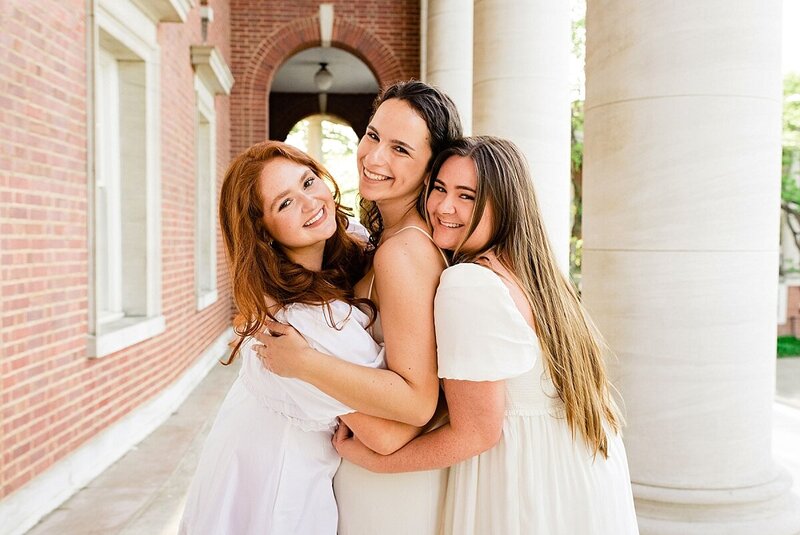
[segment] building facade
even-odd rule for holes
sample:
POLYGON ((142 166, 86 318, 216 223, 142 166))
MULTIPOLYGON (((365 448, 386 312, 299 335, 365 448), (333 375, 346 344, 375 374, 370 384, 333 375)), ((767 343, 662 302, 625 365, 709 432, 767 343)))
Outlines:
MULTIPOLYGON (((21 533, 120 456, 166 418, 226 350, 231 313, 230 286, 215 217, 217 192, 228 158, 255 142, 284 135, 291 125, 318 110, 324 100, 281 83, 281 70, 299 53, 316 48, 342 50, 367 67, 378 86, 417 76, 443 87, 457 102, 468 132, 510 137, 529 159, 554 251, 567 269, 570 225, 570 3, 552 0, 362 0, 323 2, 312 0, 138 0, 42 1, 6 0, 0 22, 0 317, 3 326, 0 347, 0 513, 3 533, 21 533)), ((770 451, 778 250, 780 122, 780 2, 710 0, 679 5, 651 0, 597 0, 589 3, 587 17, 583 288, 585 303, 616 356, 609 365, 625 401, 628 423, 625 438, 642 534, 800 533, 800 508, 783 471, 773 463, 770 451)), ((374 91, 355 89, 326 95, 327 109, 360 131, 374 91)))

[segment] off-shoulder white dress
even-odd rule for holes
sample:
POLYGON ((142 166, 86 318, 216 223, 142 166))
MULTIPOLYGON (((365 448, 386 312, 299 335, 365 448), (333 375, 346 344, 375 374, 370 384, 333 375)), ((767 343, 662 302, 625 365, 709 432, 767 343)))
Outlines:
MULTIPOLYGON (((280 377, 266 370, 252 348, 253 339, 243 343, 241 370, 225 399, 205 443, 189 493, 180 529, 181 534, 236 535, 335 535, 337 528, 337 510, 331 481, 341 460, 330 442, 339 416, 354 411, 306 382, 280 377)), ((363 312, 338 300, 330 304, 338 330, 331 327, 324 316, 323 307, 298 304, 291 305, 277 315, 278 319, 290 323, 305 337, 314 349, 366 366, 380 367, 384 366, 383 348, 375 342, 365 328, 369 320, 363 312)))
POLYGON ((595 458, 581 439, 573 440, 551 380, 543 370, 539 341, 517 308, 508 289, 497 274, 476 264, 459 264, 443 271, 435 302, 435 314, 440 378, 476 381, 506 381, 506 407, 502 438, 494 448, 450 468, 445 505, 444 533, 456 535, 624 535, 638 533, 625 450, 620 436, 609 434, 608 459, 600 455, 595 458))

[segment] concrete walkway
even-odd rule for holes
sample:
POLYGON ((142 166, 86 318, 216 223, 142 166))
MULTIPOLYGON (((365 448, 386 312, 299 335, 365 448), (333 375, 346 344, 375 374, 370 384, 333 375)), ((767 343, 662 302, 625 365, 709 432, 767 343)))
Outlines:
MULTIPOLYGON (((187 488, 193 474, 201 448, 221 401, 238 372, 238 365, 216 366, 173 416, 139 445, 28 532, 28 535, 88 535, 92 534, 155 535, 175 535, 183 508, 187 488)), ((800 358, 778 359, 777 390, 773 426, 773 454, 777 462, 789 470, 794 480, 793 491, 800 496, 800 358)))
POLYGON ((220 404, 237 374, 239 366, 235 364, 227 367, 219 365, 214 368, 174 414, 162 425, 137 446, 29 531, 28 535, 108 535, 113 534, 136 535, 175 535, 184 505, 185 496, 206 436, 213 422, 220 404))

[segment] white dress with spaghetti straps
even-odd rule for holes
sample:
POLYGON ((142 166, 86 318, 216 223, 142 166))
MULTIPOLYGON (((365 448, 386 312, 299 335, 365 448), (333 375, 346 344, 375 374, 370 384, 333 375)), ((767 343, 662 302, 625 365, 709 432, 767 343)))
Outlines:
MULTIPOLYGON (((370 472, 350 462, 343 460, 334 478, 334 487, 339 513, 339 535, 439 535, 443 516, 445 492, 448 474, 447 469, 395 474, 379 474, 370 472)), ((372 335, 378 343, 384 342, 379 314, 372 326, 372 335)), ((415 229, 432 240, 431 236, 424 230, 415 226, 400 229, 394 236, 407 229, 415 229)), ((371 297, 374 278, 374 274, 369 286, 368 297, 371 297)), ((442 254, 446 266, 448 259, 442 254)))

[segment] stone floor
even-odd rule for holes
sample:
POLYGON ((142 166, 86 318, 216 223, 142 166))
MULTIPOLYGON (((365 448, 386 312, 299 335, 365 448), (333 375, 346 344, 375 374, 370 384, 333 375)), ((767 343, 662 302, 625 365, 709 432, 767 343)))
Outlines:
POLYGON ((27 535, 98 535, 102 534, 139 535, 175 535, 185 499, 185 494, 193 473, 205 438, 215 417, 218 407, 238 372, 238 364, 226 367, 220 365, 215 367, 173 415, 163 424, 136 447, 29 531, 27 535))
MULTIPOLYGON (((88 535, 92 534, 153 535, 175 535, 182 510, 187 487, 193 474, 201 447, 222 399, 238 371, 238 366, 216 366, 174 415, 134 449, 29 531, 27 535, 88 535)), ((790 471, 794 480, 793 491, 800 495, 800 391, 800 358, 778 359, 777 388, 777 401, 774 406, 773 439, 773 453, 775 460, 790 471)))

